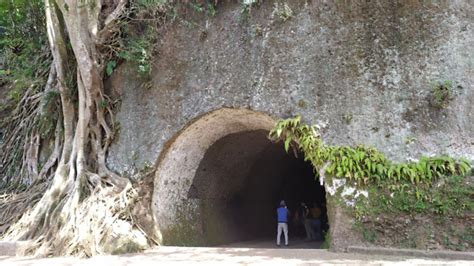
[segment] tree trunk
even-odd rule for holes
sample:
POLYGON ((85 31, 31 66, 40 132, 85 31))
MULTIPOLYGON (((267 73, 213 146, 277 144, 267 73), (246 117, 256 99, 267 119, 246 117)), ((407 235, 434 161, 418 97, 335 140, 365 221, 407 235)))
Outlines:
POLYGON ((61 155, 50 186, 33 209, 22 217, 19 222, 10 228, 8 236, 14 239, 33 239, 31 251, 39 255, 79 254, 88 256, 103 252, 103 247, 108 240, 108 234, 117 222, 128 223, 130 228, 130 239, 136 239, 132 236, 133 219, 130 219, 130 207, 135 200, 136 194, 129 180, 114 173, 107 168, 105 160, 107 151, 113 137, 113 114, 103 90, 104 63, 97 48, 104 36, 108 34, 124 9, 126 1, 118 0, 115 9, 109 14, 101 14, 101 0, 93 0, 85 2, 73 0, 45 0, 48 36, 53 58, 53 68, 57 89, 60 95, 62 110, 62 126, 64 133, 63 141, 57 140, 57 144, 62 143, 61 155), (68 74, 73 67, 70 62, 75 62, 77 70, 77 102, 73 101, 72 96, 75 89, 68 86, 68 74), (67 44, 69 40, 73 53, 68 52, 67 44), (106 17, 105 22, 100 24, 100 17, 106 17))

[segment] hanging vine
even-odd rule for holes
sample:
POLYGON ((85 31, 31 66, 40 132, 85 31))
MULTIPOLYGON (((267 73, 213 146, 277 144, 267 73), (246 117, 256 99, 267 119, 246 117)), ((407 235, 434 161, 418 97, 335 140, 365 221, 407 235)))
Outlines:
POLYGON ((415 184, 431 184, 439 178, 446 176, 459 175, 463 176, 470 172, 471 167, 469 161, 462 159, 457 160, 447 156, 425 157, 420 158, 417 162, 409 162, 399 163, 391 161, 385 158, 384 154, 373 148, 362 145, 356 147, 328 145, 324 144, 318 131, 316 126, 310 126, 301 123, 301 116, 279 121, 269 135, 270 138, 275 141, 283 141, 287 152, 291 146, 304 153, 305 160, 311 162, 314 168, 318 171, 322 169, 324 174, 329 177, 345 178, 350 181, 354 181, 361 185, 383 181, 399 182, 406 181, 415 184))

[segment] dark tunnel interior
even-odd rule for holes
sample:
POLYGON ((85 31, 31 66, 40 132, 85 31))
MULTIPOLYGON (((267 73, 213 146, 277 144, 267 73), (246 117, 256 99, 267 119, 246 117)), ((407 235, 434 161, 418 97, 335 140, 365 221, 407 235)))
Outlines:
POLYGON ((311 165, 303 160, 302 154, 295 158, 292 152, 287 154, 284 149, 282 143, 271 143, 267 137, 268 132, 263 130, 236 133, 228 135, 215 142, 206 152, 196 172, 188 197, 200 200, 201 226, 203 235, 211 245, 223 244, 250 240, 271 239, 276 237, 276 210, 281 199, 285 201, 291 214, 289 224, 289 236, 302 238, 306 236, 303 224, 296 220, 295 216, 299 211, 300 202, 305 202, 310 208, 316 203, 322 211, 321 220, 323 230, 328 230, 324 187, 315 179, 311 165))

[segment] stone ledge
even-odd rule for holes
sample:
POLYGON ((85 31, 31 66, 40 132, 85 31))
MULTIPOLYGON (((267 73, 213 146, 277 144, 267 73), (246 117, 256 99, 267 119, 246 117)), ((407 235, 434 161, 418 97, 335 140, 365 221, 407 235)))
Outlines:
POLYGON ((16 256, 17 243, 16 242, 6 241, 0 241, 0 256, 16 256))
POLYGON ((0 256, 16 256, 22 253, 24 250, 28 241, 0 241, 0 256))
POLYGON ((402 256, 411 256, 432 258, 439 259, 462 260, 474 260, 474 252, 447 251, 447 250, 438 251, 434 250, 430 251, 425 250, 407 249, 384 248, 378 247, 366 247, 354 246, 350 246, 345 250, 350 253, 360 253, 372 255, 379 255, 402 256))

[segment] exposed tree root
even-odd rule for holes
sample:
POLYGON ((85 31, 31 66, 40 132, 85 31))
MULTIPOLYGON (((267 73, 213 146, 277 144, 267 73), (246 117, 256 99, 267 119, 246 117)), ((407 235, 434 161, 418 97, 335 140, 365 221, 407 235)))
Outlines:
MULTIPOLYGON (((57 221, 44 217, 42 222, 49 225, 42 228, 43 232, 31 242, 29 247, 26 251, 27 255, 46 256, 65 255, 90 256, 107 253, 135 252, 148 247, 146 235, 137 228, 131 225, 133 220, 131 211, 137 199, 137 192, 132 186, 128 186, 118 194, 113 189, 105 187, 96 190, 82 202, 76 205, 64 197, 57 200, 56 208, 51 212, 57 221), (75 212, 70 212, 67 208, 72 208, 75 212)), ((24 232, 29 223, 32 212, 22 218, 25 222, 21 221, 12 226, 8 234, 8 238, 18 239, 18 232, 24 232)))
MULTIPOLYGON (((104 36, 113 36, 112 32, 116 20, 120 18, 125 8, 126 0, 115 0, 114 9, 103 15, 102 0, 95 0, 86 5, 74 0, 45 0, 45 5, 48 33, 53 60, 49 84, 60 96, 61 113, 60 122, 56 127, 56 136, 54 148, 50 158, 40 170, 37 164, 39 140, 36 130, 31 131, 26 142, 23 156, 30 183, 48 180, 48 187, 35 206, 26 212, 19 221, 10 227, 5 235, 6 240, 31 240, 26 253, 38 256, 61 255, 71 255, 88 256, 105 253, 116 253, 137 251, 147 247, 151 239, 138 225, 132 215, 132 210, 137 199, 137 192, 128 179, 118 175, 108 169, 105 162, 107 150, 114 137, 114 119, 110 101, 103 91, 103 77, 105 65, 105 59, 98 50, 104 36), (67 82, 71 67, 71 62, 76 65, 76 90, 67 82), (73 52, 66 47, 69 41, 73 52), (47 174, 54 168, 54 174, 47 174)), ((40 111, 39 96, 27 94, 25 100, 34 101, 30 109, 20 112, 20 120, 31 121, 23 117, 33 116, 40 111)), ((10 200, 11 206, 20 204, 22 197, 18 195, 18 203, 10 200)), ((16 143, 13 135, 13 140, 8 142, 16 143)))
POLYGON ((0 235, 3 235, 9 227, 20 219, 21 215, 29 210, 33 205, 37 203, 46 189, 48 184, 49 183, 45 182, 40 184, 35 185, 24 191, 20 192, 3 191, 0 195, 0 235))
MULTIPOLYGON (((38 158, 40 149, 41 141, 40 135, 42 129, 46 131, 48 129, 44 126, 40 126, 44 114, 44 110, 49 107, 51 98, 43 97, 54 89, 54 84, 56 80, 56 73, 54 67, 50 67, 51 57, 50 52, 45 49, 35 59, 43 62, 33 62, 37 65, 46 67, 38 67, 35 71, 34 75, 36 79, 31 86, 26 89, 21 98, 9 115, 0 121, 2 129, 4 135, 0 144, 1 153, 0 154, 0 187, 4 187, 6 183, 12 183, 28 185, 35 181, 39 176, 38 158)), ((50 118, 52 114, 48 114, 50 118)))

